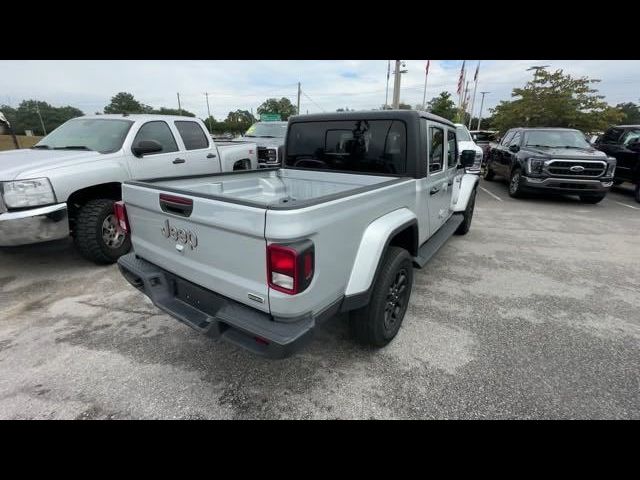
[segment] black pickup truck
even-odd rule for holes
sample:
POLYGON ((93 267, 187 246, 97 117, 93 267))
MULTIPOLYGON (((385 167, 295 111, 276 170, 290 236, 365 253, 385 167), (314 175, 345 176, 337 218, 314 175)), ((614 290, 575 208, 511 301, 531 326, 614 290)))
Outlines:
POLYGON ((596 149, 587 142, 582 132, 577 130, 560 128, 514 128, 507 131, 499 144, 492 145, 487 160, 482 167, 481 174, 485 180, 491 180, 498 174, 509 181, 509 196, 519 197, 526 192, 541 192, 576 195, 585 203, 598 203, 605 197, 613 183, 616 160, 605 153, 596 149))
POLYGON ((616 158, 617 163, 614 180, 614 185, 618 185, 626 181, 635 184, 635 200, 640 203, 640 125, 623 125, 610 127, 604 134, 600 136, 594 145, 597 149, 612 157, 616 158))

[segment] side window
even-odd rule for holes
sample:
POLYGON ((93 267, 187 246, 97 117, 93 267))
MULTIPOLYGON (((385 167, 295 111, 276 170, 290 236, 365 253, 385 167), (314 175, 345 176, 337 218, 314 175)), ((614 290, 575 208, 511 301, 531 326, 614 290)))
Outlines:
POLYGON ((511 139, 514 136, 515 132, 516 131, 511 130, 507 132, 505 136, 502 140, 501 145, 507 147, 509 146, 511 139))
POLYGON ((623 141, 623 146, 627 146, 639 140, 640 138, 640 130, 632 130, 634 131, 630 131, 624 136, 623 141))
POLYGON ((444 165, 444 131, 441 127, 429 126, 429 173, 435 173, 443 170, 444 165))
POLYGON ((610 128, 605 133, 600 140, 600 143, 615 144, 617 143, 620 137, 623 132, 622 129, 610 128))
POLYGON ((456 132, 452 130, 448 130, 447 134, 448 142, 448 153, 447 155, 448 161, 447 165, 449 169, 456 166, 458 162, 457 161, 458 158, 456 132))
POLYGON ((517 131, 510 141, 509 146, 512 145, 520 145, 521 139, 521 132, 519 131, 517 131))
POLYGON ((162 151, 157 153, 169 153, 179 151, 174 137, 167 123, 163 121, 152 121, 143 125, 137 133, 133 143, 135 146, 139 141, 146 140, 153 140, 158 142, 162 147, 162 151))
POLYGON ((175 125, 184 143, 186 150, 204 149, 209 147, 209 142, 201 127, 198 123, 190 121, 174 121, 175 125))

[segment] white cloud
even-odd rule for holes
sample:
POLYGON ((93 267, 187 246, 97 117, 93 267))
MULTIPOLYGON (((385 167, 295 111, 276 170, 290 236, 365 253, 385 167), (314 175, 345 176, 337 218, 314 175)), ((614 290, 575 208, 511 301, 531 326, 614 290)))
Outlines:
MULTIPOLYGON (((305 112, 332 111, 341 107, 364 109, 380 107, 385 101, 387 60, 369 61, 266 61, 93 61, 0 61, 0 103, 9 103, 15 106, 23 99, 36 98, 57 105, 73 105, 88 113, 100 112, 116 92, 129 91, 139 100, 155 107, 177 107, 176 92, 180 92, 182 107, 204 117, 207 113, 204 91, 208 92, 212 112, 217 119, 224 119, 229 111, 239 108, 255 110, 265 98, 287 96, 295 105, 298 80, 302 85, 301 111, 305 112)), ((603 80, 597 87, 611 105, 625 101, 639 102, 640 61, 552 61, 538 60, 492 61, 486 60, 481 63, 478 90, 492 92, 485 98, 485 112, 502 100, 510 99, 511 88, 523 85, 532 75, 525 70, 532 65, 549 65, 577 76, 584 75, 603 80)), ((461 61, 435 61, 431 62, 427 93, 427 100, 444 90, 455 94, 461 61)), ((407 60, 406 65, 408 72, 402 76, 401 100, 414 106, 422 102, 425 60, 407 60)), ((467 78, 472 80, 478 60, 467 60, 467 78)), ((389 102, 392 96, 393 74, 389 86, 389 102)))

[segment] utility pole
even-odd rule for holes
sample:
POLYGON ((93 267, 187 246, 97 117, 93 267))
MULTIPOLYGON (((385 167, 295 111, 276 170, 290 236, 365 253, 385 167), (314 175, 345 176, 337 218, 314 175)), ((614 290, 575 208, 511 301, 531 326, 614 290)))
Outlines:
POLYGON ((389 84, 390 74, 390 60, 388 60, 387 78, 386 83, 386 93, 385 100, 384 109, 387 109, 388 103, 389 84))
POLYGON ((297 113, 299 116, 300 112, 300 106, 301 88, 301 84, 302 83, 298 82, 297 102, 297 113))
MULTIPOLYGON (((399 108, 400 98, 401 74, 406 73, 408 70, 400 70, 401 65, 401 61, 396 59, 395 64, 394 76, 395 74, 394 82, 393 101, 392 108, 397 109, 399 108)), ((406 66, 402 62, 402 67, 406 66)))
POLYGON ((36 110, 39 117, 42 128, 43 131, 45 136, 47 135, 46 129, 40 112, 38 103, 36 101, 36 110))
POLYGON ((205 92, 204 94, 206 98, 207 108, 208 112, 209 128, 210 133, 214 133, 212 131, 212 123, 209 103, 208 96, 209 96, 208 92, 205 92))
POLYGON ((491 93, 487 91, 484 92, 480 92, 482 96, 481 101, 480 109, 477 127, 477 130, 480 130, 480 128, 482 117, 483 106, 485 94, 491 93))
POLYGON ((177 94, 178 108, 180 117, 182 114, 180 99, 179 92, 177 94))

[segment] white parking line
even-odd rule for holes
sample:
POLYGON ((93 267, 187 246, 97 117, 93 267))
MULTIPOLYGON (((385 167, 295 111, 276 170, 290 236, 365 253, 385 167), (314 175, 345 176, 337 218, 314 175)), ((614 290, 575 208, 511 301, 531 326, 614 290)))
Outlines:
POLYGON ((640 208, 634 206, 619 202, 615 201, 613 202, 619 205, 627 207, 633 209, 640 209, 640 208))
POLYGON ((486 189, 482 187, 478 187, 486 193, 488 194, 495 199, 501 202, 503 201, 500 197, 494 194, 486 189))

